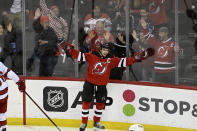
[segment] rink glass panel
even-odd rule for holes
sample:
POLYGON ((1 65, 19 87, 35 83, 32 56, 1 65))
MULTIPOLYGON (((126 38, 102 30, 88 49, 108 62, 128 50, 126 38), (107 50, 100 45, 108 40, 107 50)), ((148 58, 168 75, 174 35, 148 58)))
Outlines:
MULTIPOLYGON (((60 15, 65 19, 68 25, 69 30, 70 30, 68 39, 66 40, 69 42, 77 41, 76 48, 81 49, 81 34, 80 30, 84 28, 84 20, 86 15, 92 12, 94 7, 98 5, 101 9, 101 12, 106 13, 111 19, 111 28, 110 32, 113 36, 115 41, 118 33, 124 33, 127 38, 130 34, 125 34, 127 32, 124 27, 122 29, 121 26, 129 27, 128 32, 132 32, 136 25, 131 22, 137 23, 134 21, 140 17, 139 12, 141 9, 145 9, 140 1, 127 1, 123 3, 119 3, 117 7, 118 0, 92 0, 69 1, 61 0, 56 1, 50 0, 46 0, 47 6, 49 8, 53 5, 57 5, 60 11, 60 15), (115 19, 118 14, 122 16, 121 18, 115 19), (130 4, 127 4, 128 8, 124 7, 124 3, 128 3, 130 4), (129 9, 129 15, 124 12, 129 9), (129 26, 127 24, 126 20, 129 20, 129 26), (133 21, 132 16, 136 19, 133 21)), ((158 6, 165 6, 165 11, 167 18, 168 22, 163 24, 169 28, 170 36, 174 40, 176 39, 181 49, 180 54, 176 55, 176 64, 175 82, 176 84, 191 85, 196 85, 195 79, 196 77, 195 73, 196 71, 196 55, 194 45, 196 38, 195 32, 192 28, 193 24, 190 18, 187 17, 186 12, 186 8, 183 1, 166 0, 163 5, 158 6), (175 5, 178 2, 178 7, 179 13, 175 13, 177 9, 175 5), (179 26, 174 26, 177 24, 179 26)), ((23 18, 22 27, 23 36, 26 38, 22 39, 23 43, 23 54, 26 54, 23 57, 23 66, 20 67, 23 68, 23 74, 27 76, 39 76, 39 58, 35 59, 31 70, 26 70, 27 66, 27 61, 32 55, 34 51, 35 43, 35 32, 32 26, 35 11, 39 6, 39 0, 36 0, 29 3, 25 2, 25 15, 22 15, 23 18), (25 22, 25 26, 23 25, 25 22)), ((80 62, 77 63, 68 57, 59 56, 58 61, 56 65, 54 70, 53 77, 75 77, 84 78, 87 68, 87 64, 80 64, 80 62)), ((142 63, 135 63, 132 67, 134 74, 128 69, 123 72, 122 80, 131 80, 135 82, 134 73, 138 81, 144 81, 142 73, 142 63)), ((11 61, 8 57, 5 62, 7 66, 11 67, 11 61)), ((191 0, 187 2, 190 8, 192 4, 196 6, 196 2, 191 0)), ((146 80, 152 82, 152 73, 146 80)), ((131 54, 129 49, 127 51, 127 57, 131 54)), ((128 38, 127 39, 127 48, 129 45, 128 38)), ((149 5, 146 9, 150 11, 149 5)), ((136 48, 135 44, 133 44, 133 48, 136 48)), ((0 5, 5 7, 7 5, 0 5)), ((155 36, 159 34, 156 32, 155 36)))
MULTIPOLYGON (((59 9, 59 16, 63 18, 66 22, 68 27, 67 27, 70 31, 67 30, 66 37, 64 37, 65 41, 71 42, 74 40, 75 36, 73 32, 74 26, 74 22, 71 18, 72 13, 74 14, 72 6, 73 2, 74 1, 57 0, 59 1, 49 0, 44 0, 46 3, 48 9, 51 9, 54 5, 58 7, 59 9)), ((75 65, 73 60, 69 57, 64 57, 66 56, 62 53, 57 57, 58 59, 54 69, 53 74, 52 76, 57 77, 75 77, 75 65)), ((27 69, 28 69, 28 61, 32 56, 33 55, 36 42, 35 41, 37 35, 38 35, 33 28, 32 22, 33 24, 33 18, 28 18, 31 16, 29 15, 25 15, 27 16, 26 19, 26 47, 27 47, 26 51, 27 69)), ((34 59, 34 61, 30 69, 31 70, 27 70, 27 76, 39 76, 39 65, 40 61, 39 57, 35 56, 34 59)), ((32 1, 33 5, 32 3, 30 6, 33 16, 37 8, 40 8, 40 0, 35 0, 37 1, 32 1)), ((61 23, 59 27, 56 28, 61 28, 61 23)), ((26 1, 26 8, 28 3, 26 1)), ((59 45, 60 43, 60 39, 58 43, 59 45)))
MULTIPOLYGON (((5 1, 1 1, 0 4, 0 13, 1 11, 0 20, 0 25, 1 29, 0 42, 1 61, 5 63, 6 63, 7 66, 11 68, 11 66, 13 70, 19 74, 22 74, 23 72, 23 64, 22 59, 23 61, 22 54, 22 49, 23 51, 22 42, 22 29, 23 23, 22 14, 21 12, 15 13, 10 13, 10 7, 9 2, 5 1), (13 33, 8 34, 7 35, 7 30, 9 30, 13 33), (7 39, 5 40, 4 38, 6 37, 7 39), (16 41, 18 42, 13 42, 16 41)), ((14 12, 15 12, 15 10, 11 10, 14 12)))
MULTIPOLYGON (((183 50, 182 49, 182 54, 179 58, 179 84, 188 85, 196 85, 196 70, 197 72, 196 63, 196 43, 197 37, 196 33, 193 28, 193 24, 192 19, 189 18, 186 13, 186 7, 184 2, 180 0, 179 5, 179 10, 180 12, 178 16, 179 18, 178 31, 179 29, 178 37, 179 35, 179 43, 183 50)), ((187 1, 187 4, 190 9, 195 8, 193 9, 196 13, 197 11, 197 2, 194 0, 190 0, 192 1, 187 1)))

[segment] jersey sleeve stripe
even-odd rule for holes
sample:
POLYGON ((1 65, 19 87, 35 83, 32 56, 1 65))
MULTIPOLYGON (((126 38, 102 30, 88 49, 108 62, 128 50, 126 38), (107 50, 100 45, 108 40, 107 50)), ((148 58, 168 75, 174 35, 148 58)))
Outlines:
POLYGON ((80 60, 81 61, 83 61, 83 53, 81 53, 80 60))
POLYGON ((123 58, 123 67, 126 67, 126 58, 123 58))
POLYGON ((80 61, 81 59, 81 52, 79 52, 78 59, 76 60, 80 61))
POLYGON ((118 66, 119 67, 121 67, 123 59, 124 58, 121 58, 119 63, 118 66))
POLYGON ((80 52, 79 53, 77 60, 80 61, 86 62, 84 61, 86 61, 84 53, 80 52))
POLYGON ((4 75, 4 77, 7 77, 7 75, 10 70, 9 67, 4 75))
POLYGON ((1 100, 7 97, 8 96, 8 92, 2 95, 0 95, 0 100, 1 100))
POLYGON ((83 60, 81 61, 85 62, 86 61, 84 53, 82 53, 83 59, 82 57, 83 60))
POLYGON ((118 67, 126 67, 126 58, 121 58, 120 63, 119 61, 118 67))

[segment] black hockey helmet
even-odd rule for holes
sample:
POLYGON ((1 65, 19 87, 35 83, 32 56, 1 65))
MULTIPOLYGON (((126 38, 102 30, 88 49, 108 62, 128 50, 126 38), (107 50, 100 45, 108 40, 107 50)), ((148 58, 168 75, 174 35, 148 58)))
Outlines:
POLYGON ((102 49, 105 48, 109 50, 108 55, 105 57, 110 58, 108 57, 112 58, 114 53, 113 52, 114 48, 113 50, 113 43, 111 42, 107 42, 105 43, 101 43, 100 46, 100 53, 102 49))
POLYGON ((100 48, 101 51, 104 47, 105 48, 111 50, 113 43, 109 42, 107 43, 101 43, 100 48))

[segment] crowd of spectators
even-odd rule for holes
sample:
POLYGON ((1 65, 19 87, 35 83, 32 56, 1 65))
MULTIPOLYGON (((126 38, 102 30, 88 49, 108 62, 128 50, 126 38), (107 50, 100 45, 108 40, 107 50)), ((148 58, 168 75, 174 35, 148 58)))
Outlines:
MULTIPOLYGON (((165 77, 165 83, 174 83, 175 61, 175 53, 180 49, 179 45, 175 45, 173 33, 174 26, 173 28, 169 20, 173 17, 166 11, 174 4, 174 0, 130 0, 129 3, 129 55, 131 56, 135 54, 135 52, 140 52, 150 47, 154 48, 156 52, 154 56, 140 63, 140 76, 137 76, 139 80, 145 81, 162 82, 163 78, 165 77), (171 77, 166 77, 167 76, 173 76, 171 77)), ((39 76, 52 76, 59 57, 65 55, 61 45, 62 41, 72 42, 74 39, 74 33, 70 31, 74 28, 74 21, 71 21, 71 17, 76 17, 72 13, 74 1, 68 0, 29 0, 26 3, 26 29, 31 29, 35 32, 34 41, 35 44, 33 53, 30 58, 27 59, 27 70, 32 72, 32 66, 36 58, 40 59, 39 70, 39 76)), ((79 0, 79 14, 79 37, 78 44, 80 51, 85 52, 98 51, 101 43, 111 43, 111 52, 114 57, 126 57, 126 36, 125 32, 126 28, 126 4, 125 0, 94 0, 94 4, 92 0, 79 0)), ((1 17, 0 34, 0 58, 3 63, 7 57, 10 56, 12 60, 12 68, 17 74, 22 74, 22 35, 22 0, 8 0, 6 1, 1 1, 0 5, 8 5, 2 7, 0 10, 1 17)), ((111 71, 110 79, 123 79, 125 68, 116 68, 111 71)), ((82 68, 83 62, 81 62, 79 68, 82 68)), ((171 14, 174 14, 173 9, 172 7, 171 14)))
MULTIPOLYGON (((136 52, 140 52, 151 46, 155 49, 156 53, 154 57, 148 59, 141 64, 141 76, 137 76, 144 81, 163 82, 161 80, 165 77, 166 79, 165 83, 174 83, 174 79, 169 78, 164 76, 169 75, 174 78, 175 66, 175 45, 171 36, 168 25, 168 20, 166 11, 165 6, 165 0, 142 0, 140 1, 130 1, 129 10, 129 16, 130 38, 129 45, 131 45, 130 51, 130 55, 132 55, 136 52), (158 39, 153 42, 148 42, 152 39, 158 39)), ((125 38, 126 22, 126 6, 124 0, 109 0, 111 1, 95 3, 95 5, 92 14, 88 14, 84 19, 84 30, 87 35, 84 41, 84 46, 90 51, 94 50, 98 51, 100 44, 108 42, 113 43, 112 45, 113 55, 117 57, 125 57, 126 53, 126 42, 125 38), (100 4, 106 5, 104 9, 114 9, 112 10, 104 10, 100 4), (113 37, 117 38, 115 42, 113 37)), ((125 69, 113 69, 110 78, 113 79, 122 79, 123 73, 125 69)))

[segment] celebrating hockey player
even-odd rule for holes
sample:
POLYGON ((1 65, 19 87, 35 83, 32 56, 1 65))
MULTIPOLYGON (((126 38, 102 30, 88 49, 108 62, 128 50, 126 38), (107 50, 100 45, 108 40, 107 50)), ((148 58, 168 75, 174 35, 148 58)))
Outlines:
POLYGON ((96 108, 93 120, 94 120, 94 128, 102 129, 106 129, 105 128, 104 126, 100 124, 100 120, 102 113, 102 111, 104 108, 107 95, 107 91, 106 86, 109 81, 109 77, 111 69, 115 67, 125 67, 130 65, 138 61, 144 60, 145 59, 153 55, 155 51, 151 48, 148 49, 143 52, 139 53, 137 53, 133 56, 128 58, 118 58, 110 56, 111 48, 112 43, 104 43, 100 45, 100 50, 97 52, 94 51, 89 53, 83 53, 76 50, 74 48, 71 44, 68 44, 67 49, 66 49, 74 59, 76 59, 79 61, 85 61, 89 63, 88 69, 86 74, 86 78, 85 82, 83 86, 82 101, 82 123, 80 127, 80 131, 85 131, 86 126, 87 126, 89 111, 93 97, 93 95, 95 95, 96 101, 96 108))
POLYGON ((7 122, 5 114, 7 111, 8 92, 8 85, 6 81, 7 78, 11 79, 18 85, 19 91, 24 92, 25 90, 25 85, 24 81, 19 78, 13 71, 8 68, 1 62, 0 63, 0 131, 6 131, 7 123, 7 122))

